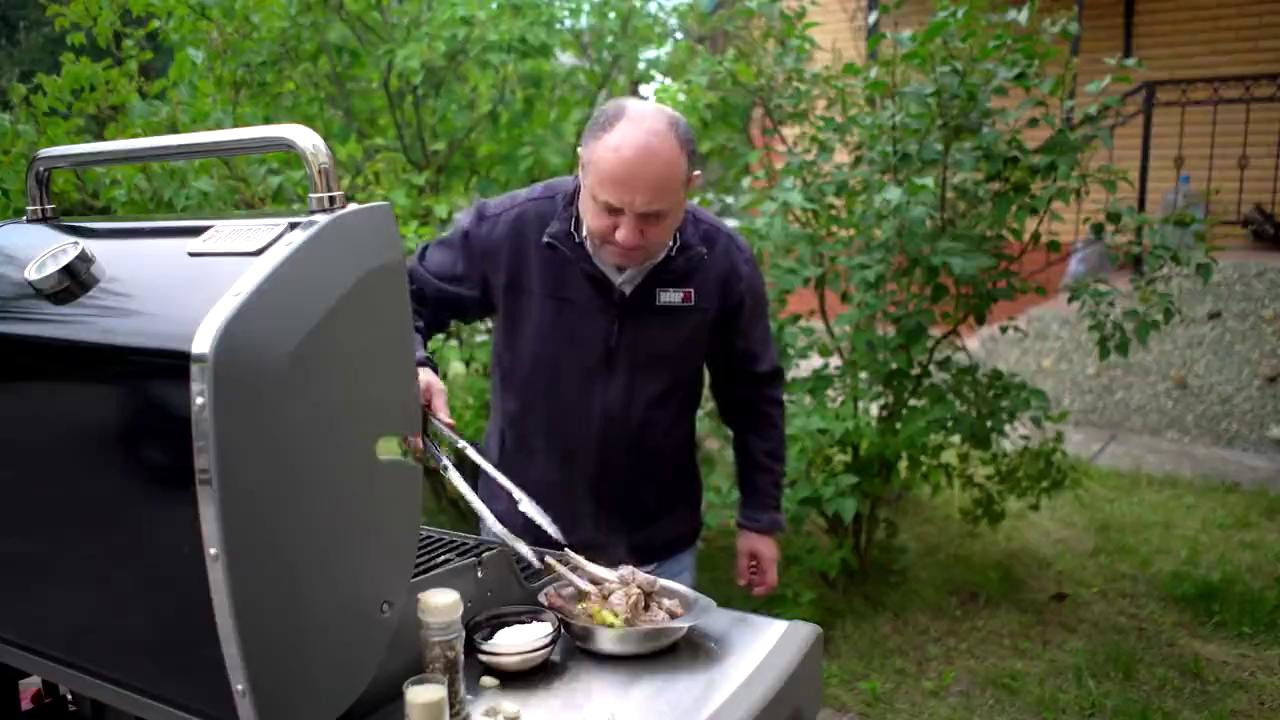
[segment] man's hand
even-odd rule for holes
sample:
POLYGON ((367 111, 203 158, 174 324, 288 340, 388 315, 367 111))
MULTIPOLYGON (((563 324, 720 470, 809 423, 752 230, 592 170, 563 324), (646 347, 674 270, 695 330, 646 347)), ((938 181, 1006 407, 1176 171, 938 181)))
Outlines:
POLYGON ((743 529, 739 529, 737 537, 737 582, 740 587, 750 587, 753 596, 761 597, 771 593, 779 586, 778 567, 780 553, 777 542, 773 537, 743 529))
MULTIPOLYGON (((440 378, 428 368, 420 367, 418 371, 418 381, 420 400, 424 408, 451 428, 455 428, 455 422, 449 414, 447 402, 447 390, 440 378)), ((405 438, 405 443, 414 453, 423 453, 424 447, 422 435, 416 434, 405 438)))
POLYGON ((418 372, 418 383, 421 402, 426 410, 452 428, 456 425, 449 412, 447 400, 447 390, 444 384, 437 374, 427 367, 419 367, 418 372))

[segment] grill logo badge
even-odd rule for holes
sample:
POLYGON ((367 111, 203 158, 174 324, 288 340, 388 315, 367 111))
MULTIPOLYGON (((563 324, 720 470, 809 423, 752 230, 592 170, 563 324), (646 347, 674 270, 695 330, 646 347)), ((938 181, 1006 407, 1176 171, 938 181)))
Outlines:
POLYGON ((662 306, 693 306, 695 297, 693 288, 659 288, 657 291, 657 305, 662 306))

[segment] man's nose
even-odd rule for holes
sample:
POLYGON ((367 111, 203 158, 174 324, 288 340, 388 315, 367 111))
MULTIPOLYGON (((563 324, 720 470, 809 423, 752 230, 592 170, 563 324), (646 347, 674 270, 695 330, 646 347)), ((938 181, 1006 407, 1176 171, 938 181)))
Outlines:
POLYGON ((642 233, 634 221, 624 217, 619 223, 615 231, 615 243, 620 246, 629 249, 637 247, 641 244, 643 237, 642 233))

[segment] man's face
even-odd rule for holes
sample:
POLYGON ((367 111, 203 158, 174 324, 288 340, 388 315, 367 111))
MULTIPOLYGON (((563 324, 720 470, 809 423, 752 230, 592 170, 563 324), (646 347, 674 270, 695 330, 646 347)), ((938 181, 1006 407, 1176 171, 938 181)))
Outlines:
POLYGON ((591 243, 594 254, 602 261, 620 268, 636 267, 656 258, 664 251, 683 218, 688 192, 697 176, 688 174, 684 157, 677 152, 639 148, 628 148, 602 143, 581 156, 579 171, 582 182, 579 210, 586 232, 586 241, 591 243))

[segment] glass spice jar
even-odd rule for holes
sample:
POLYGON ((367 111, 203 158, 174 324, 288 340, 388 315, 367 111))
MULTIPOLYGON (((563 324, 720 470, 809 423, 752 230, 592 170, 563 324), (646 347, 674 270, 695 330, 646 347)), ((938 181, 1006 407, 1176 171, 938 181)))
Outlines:
POLYGON ((424 672, 445 677, 447 684, 450 720, 469 720, 470 716, 466 703, 466 694, 464 670, 465 636, 462 619, 464 605, 460 594, 452 588, 442 587, 419 592, 417 611, 419 622, 419 636, 424 672))
POLYGON ((409 678, 402 686, 404 705, 404 720, 449 720, 449 711, 447 681, 443 676, 424 673, 409 678))

